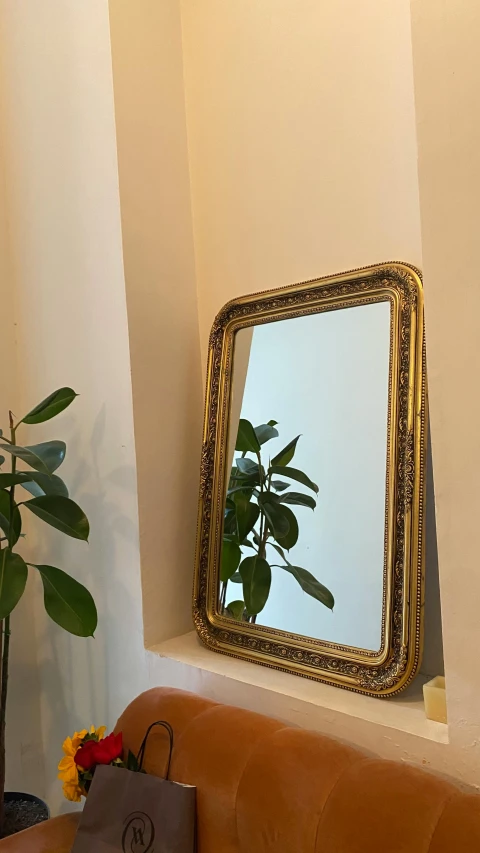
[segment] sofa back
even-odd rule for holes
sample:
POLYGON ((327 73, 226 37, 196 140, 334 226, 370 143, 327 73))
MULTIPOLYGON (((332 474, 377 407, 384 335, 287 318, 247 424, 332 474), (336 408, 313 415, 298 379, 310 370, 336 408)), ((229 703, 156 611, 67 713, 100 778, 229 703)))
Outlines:
MULTIPOLYGON (((170 688, 155 688, 139 696, 123 713, 115 730, 123 731, 125 746, 136 752, 149 723, 161 719, 169 720, 174 730, 175 742, 170 779, 197 786, 198 853, 472 853, 480 849, 480 797, 463 793, 454 785, 414 767, 364 756, 359 750, 321 735, 293 727, 273 719, 170 688)), ((148 744, 145 767, 148 772, 164 776, 168 743, 164 730, 154 729, 148 744)))

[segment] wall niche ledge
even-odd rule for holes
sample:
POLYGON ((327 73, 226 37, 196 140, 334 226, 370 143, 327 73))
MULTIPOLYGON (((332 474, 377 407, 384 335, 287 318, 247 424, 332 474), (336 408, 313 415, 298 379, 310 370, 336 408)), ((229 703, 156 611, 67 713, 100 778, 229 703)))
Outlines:
MULTIPOLYGON (((437 746, 449 744, 448 725, 425 719, 422 688, 428 677, 419 675, 408 689, 394 699, 382 700, 337 688, 263 666, 215 653, 203 646, 193 631, 149 647, 150 684, 154 684, 156 677, 165 684, 165 666, 170 660, 189 668, 189 673, 182 673, 182 687, 186 676, 193 691, 217 700, 262 713, 348 741, 368 750, 398 760, 409 760, 410 748, 402 743, 405 735, 415 739, 417 751, 420 738, 437 746), (383 740, 382 749, 377 748, 379 739, 383 740)), ((422 756, 421 765, 431 764, 428 756, 422 756)))

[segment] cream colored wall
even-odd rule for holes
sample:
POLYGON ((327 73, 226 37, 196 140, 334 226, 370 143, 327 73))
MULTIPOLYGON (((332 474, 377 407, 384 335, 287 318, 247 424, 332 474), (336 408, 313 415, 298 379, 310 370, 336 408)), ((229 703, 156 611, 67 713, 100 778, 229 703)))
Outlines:
MULTIPOLYGON (((70 382, 83 394, 57 424, 70 447, 64 474, 93 521, 89 550, 52 532, 39 543, 43 553, 89 583, 99 604, 100 626, 94 644, 65 636, 36 612, 43 745, 47 781, 45 789, 15 749, 9 777, 47 795, 55 811, 61 803, 55 768, 62 736, 91 719, 111 725, 122 706, 146 685, 172 684, 338 736, 385 756, 415 763, 479 784, 477 747, 480 698, 475 657, 477 624, 474 603, 474 401, 461 389, 474 387, 475 360, 466 342, 465 323, 474 341, 473 237, 467 217, 473 214, 477 175, 468 137, 477 145, 472 72, 463 44, 474 30, 473 3, 457 13, 453 0, 447 0, 441 20, 434 0, 413 1, 413 24, 428 322, 431 333, 430 374, 443 592, 448 595, 447 681, 451 680, 449 741, 407 696, 403 704, 379 702, 209 653, 190 640, 144 653, 141 581, 154 603, 145 623, 150 636, 182 631, 188 622, 184 600, 157 597, 175 564, 186 584, 194 526, 201 391, 188 206, 178 10, 174 3, 111 1, 112 48, 106 0, 0 0, 2 66, 6 76, 4 109, 10 243, 15 269, 21 404, 35 402, 54 386, 70 382), (188 503, 183 527, 171 513, 171 497, 152 482, 166 463, 176 506, 188 503), (468 309, 452 340, 450 279, 454 279, 468 309), (135 407, 143 565, 140 576, 130 353, 135 407), (453 457, 455 424, 464 410, 469 417, 453 457), (155 81, 143 99, 139 86, 154 73, 155 81), (453 355, 441 352, 442 338, 451 339, 453 355), (464 657, 467 625, 471 654, 464 657)), ((231 296, 390 257, 421 263, 409 8, 406 0, 322 3, 305 0, 231 4, 210 0, 185 0, 182 4, 186 95, 202 354, 214 312, 231 296)), ((27 736, 37 760, 40 755, 35 717, 27 736)), ((9 714, 16 717, 22 704, 18 692, 9 714)), ((25 671, 14 672, 13 698, 25 671)))
POLYGON ((231 297, 388 259, 402 259, 421 265, 415 125, 408 0, 271 0, 228 3, 218 0, 182 0, 185 76, 201 342, 204 361, 210 325, 217 310, 231 297))
POLYGON ((184 99, 180 13, 177 0, 111 0, 110 18, 125 276, 129 328, 137 461, 144 628, 147 645, 191 629, 191 595, 202 421, 202 377, 199 358, 199 339, 184 99))
POLYGON ((238 424, 240 417, 246 380, 248 372, 251 347, 253 335, 253 329, 249 328, 245 328, 235 338, 233 373, 230 408, 230 428, 228 436, 227 464, 233 463, 235 447, 237 439, 238 429, 238 424))
MULTIPOLYGON (((7 774, 10 786, 15 790, 44 790, 45 774, 40 715, 40 684, 37 665, 34 618, 34 599, 29 588, 12 618, 12 629, 14 640, 11 646, 12 667, 16 675, 11 681, 10 696, 11 707, 16 710, 8 716, 9 749, 7 755, 7 774)), ((19 411, 20 400, 18 367, 16 345, 16 308, 13 259, 11 250, 9 212, 7 202, 7 180, 3 99, 4 91, 4 72, 0 56, 0 300, 2 323, 2 330, 0 338, 0 428, 8 429, 8 410, 19 411)))
POLYGON ((480 73, 477 44, 480 33, 480 10, 476 2, 412 0, 412 23, 423 256, 433 463, 436 493, 438 548, 444 632, 444 645, 451 746, 459 768, 467 758, 479 768, 480 742, 480 666, 478 660, 480 625, 477 603, 480 597, 478 545, 480 443, 479 438, 480 402, 477 388, 480 365, 479 331, 480 289, 478 282, 478 202, 480 191, 480 120, 478 112, 480 73))
MULTIPOLYGON (((381 260, 402 258, 422 267, 422 258, 410 6, 409 2, 319 2, 278 0, 259 4, 251 0, 236 6, 215 0, 182 0, 187 117, 202 356, 205 364, 209 326, 222 303, 235 296, 381 260)), ((391 722, 395 712, 384 710, 385 727, 364 716, 356 701, 344 694, 332 700, 318 687, 319 705, 303 705, 302 722, 330 733, 341 732, 345 737, 389 757, 401 757, 479 783, 476 761, 467 751, 459 713, 449 729, 450 744, 435 742, 444 736, 407 723, 406 700, 405 727, 391 722)), ((203 653, 201 665, 215 673, 231 671, 230 695, 247 707, 265 707, 294 718, 293 695, 302 703, 316 691, 280 682, 277 693, 266 686, 254 697, 245 686, 236 688, 232 680, 254 678, 234 665, 217 663, 203 653)), ((428 649, 428 667, 441 666, 438 599, 429 630, 436 647, 428 649)), ((431 5, 414 25, 414 44, 429 39, 430 17, 439 14, 431 5)), ((425 99, 447 108, 437 92, 435 78, 417 80, 425 99)), ((452 73, 450 45, 440 44, 437 63, 443 55, 444 75, 452 73)), ((186 663, 194 656, 186 641, 169 650, 186 663)), ((434 515, 431 501, 429 508, 429 560, 435 563, 433 527, 434 515)), ((467 698, 470 682, 464 677, 462 707, 464 715, 472 714, 472 697, 467 698)), ((425 282, 432 313, 438 293, 433 277, 425 282)), ((441 429, 433 398, 432 429, 441 429)), ((433 197, 422 202, 426 216, 435 203, 433 197)), ((435 171, 431 186, 441 185, 442 172, 435 171)), ((458 111, 467 106, 456 91, 458 111)), ((423 135, 425 118, 419 116, 418 132, 423 135)), ((430 370, 435 371, 434 354, 429 353, 430 370)), ((447 246, 446 233, 437 236, 447 246)))
MULTIPOLYGON (((230 4, 215 0, 182 0, 186 96, 201 346, 205 368, 209 329, 216 312, 229 298, 383 260, 400 258, 421 267, 422 261, 409 0, 323 2, 279 0, 230 4)), ((424 670, 432 674, 443 670, 435 542, 435 515, 431 488, 427 508, 427 563, 428 591, 424 670)))
POLYGON ((143 638, 135 460, 127 319, 122 251, 108 11, 107 0, 43 0, 42 4, 25 0, 0 3, 2 73, 4 82, 4 124, 10 245, 15 276, 17 354, 20 380, 19 405, 23 411, 58 386, 71 385, 81 394, 72 407, 56 421, 32 429, 24 439, 62 437, 67 441, 67 457, 62 470, 74 497, 84 508, 92 522, 89 546, 32 523, 27 530, 38 561, 63 567, 87 584, 96 598, 100 623, 94 641, 68 636, 44 616, 41 591, 36 583, 36 640, 28 637, 29 623, 15 619, 12 643, 20 656, 33 649, 37 652, 41 711, 23 732, 24 747, 40 733, 46 765, 46 787, 41 787, 38 777, 21 772, 23 744, 17 753, 11 737, 16 716, 26 713, 20 695, 35 672, 13 665, 8 720, 9 786, 19 784, 47 798, 53 810, 66 807, 55 773, 65 735, 91 722, 113 724, 123 705, 148 683, 143 638))

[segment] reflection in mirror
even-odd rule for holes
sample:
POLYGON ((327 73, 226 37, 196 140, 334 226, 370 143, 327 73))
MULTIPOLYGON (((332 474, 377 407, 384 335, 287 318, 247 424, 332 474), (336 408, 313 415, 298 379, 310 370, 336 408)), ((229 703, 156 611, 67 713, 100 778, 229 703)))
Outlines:
POLYGON ((270 322, 240 330, 235 334, 227 463, 229 470, 225 487, 224 524, 220 574, 219 611, 229 619, 260 624, 274 629, 360 649, 378 651, 382 646, 384 601, 386 488, 390 351, 390 302, 383 301, 270 322))

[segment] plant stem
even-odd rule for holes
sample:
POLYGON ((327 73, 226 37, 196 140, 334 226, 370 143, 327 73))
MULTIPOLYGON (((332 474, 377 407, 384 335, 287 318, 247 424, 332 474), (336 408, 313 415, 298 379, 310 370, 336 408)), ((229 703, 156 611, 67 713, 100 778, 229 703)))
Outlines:
POLYGON ((222 589, 221 593, 220 604, 222 611, 224 610, 226 602, 227 584, 229 582, 223 582, 222 585, 222 589))
POLYGON ((8 615, 3 622, 1 681, 0 708, 0 813, 0 829, 3 825, 4 815, 5 766, 5 740, 6 710, 8 683, 9 655, 10 637, 10 615, 8 615))
MULTIPOLYGON (((7 615, 3 623, 3 640, 1 650, 1 680, 0 703, 0 831, 3 826, 4 816, 5 763, 5 742, 6 710, 8 686, 10 640, 10 615, 7 615)), ((13 522, 15 505, 15 488, 13 484, 10 488, 10 511, 8 545, 9 550, 13 550, 14 538, 13 522)), ((9 413, 11 439, 10 443, 15 444, 15 427, 12 412, 9 413)), ((12 455, 11 460, 11 474, 16 474, 16 457, 12 455)))

